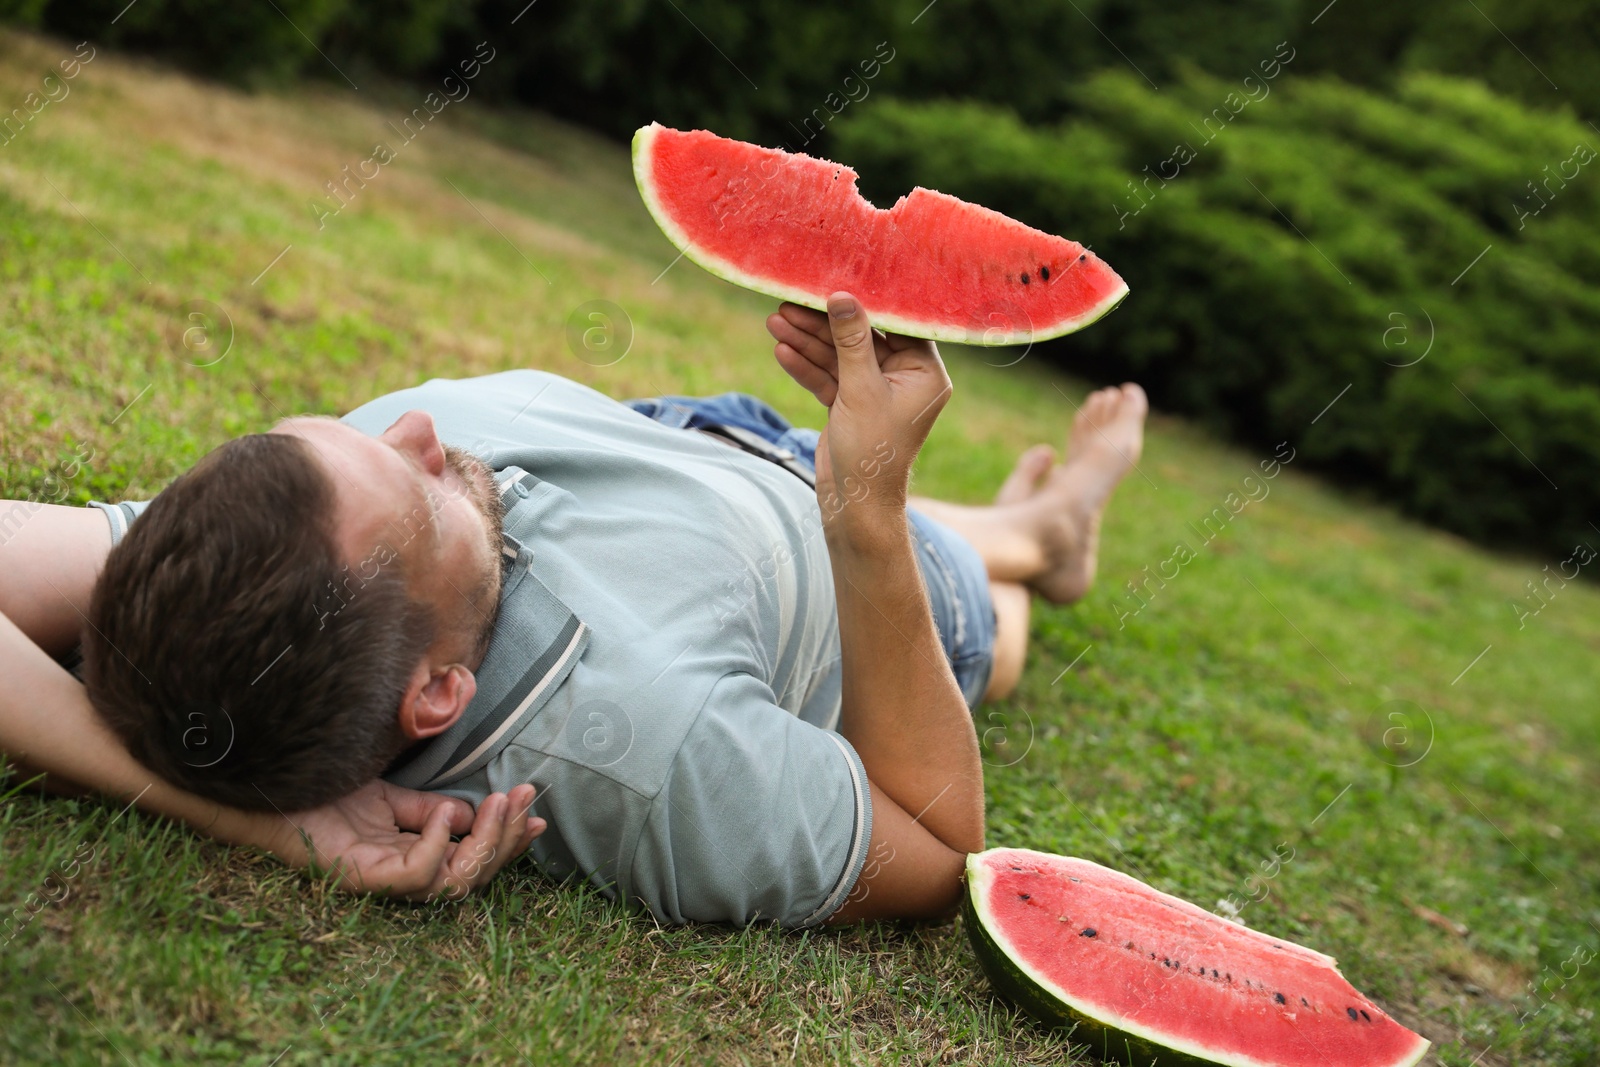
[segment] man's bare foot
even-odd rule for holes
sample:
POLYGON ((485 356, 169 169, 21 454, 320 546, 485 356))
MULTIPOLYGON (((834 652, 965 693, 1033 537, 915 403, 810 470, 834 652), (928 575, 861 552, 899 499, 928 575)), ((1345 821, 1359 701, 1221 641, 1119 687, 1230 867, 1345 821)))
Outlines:
POLYGON ((1098 390, 1086 398, 1070 429, 1067 461, 1053 468, 1039 458, 1041 445, 1027 450, 1000 492, 1027 493, 1020 497, 1038 508, 1040 539, 1046 558, 1045 570, 1028 584, 1045 599, 1061 604, 1075 602, 1088 591, 1095 575, 1100 521, 1113 490, 1138 461, 1142 452, 1143 425, 1149 407, 1144 391, 1135 383, 1098 390))
POLYGON ((1025 450, 1018 459, 1012 472, 1007 476, 995 498, 995 503, 999 505, 1019 503, 1032 497, 1038 490, 1039 482, 1056 462, 1056 450, 1048 444, 1037 444, 1025 450))

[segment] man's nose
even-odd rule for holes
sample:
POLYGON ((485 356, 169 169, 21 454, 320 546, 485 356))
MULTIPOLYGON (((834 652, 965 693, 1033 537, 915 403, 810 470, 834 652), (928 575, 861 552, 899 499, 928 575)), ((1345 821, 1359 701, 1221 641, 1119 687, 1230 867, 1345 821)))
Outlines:
POLYGON ((428 413, 418 410, 405 412, 382 436, 384 441, 418 464, 426 472, 435 476, 441 475, 445 465, 445 455, 432 418, 428 413))

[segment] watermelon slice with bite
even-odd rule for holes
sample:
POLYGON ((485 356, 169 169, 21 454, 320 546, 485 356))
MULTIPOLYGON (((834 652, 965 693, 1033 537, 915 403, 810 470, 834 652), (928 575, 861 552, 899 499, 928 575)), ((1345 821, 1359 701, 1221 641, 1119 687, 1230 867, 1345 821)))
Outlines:
POLYGON ((1102 1056, 1145 1065, 1220 1064, 1232 1067, 1410 1067, 1424 1055, 1430 1043, 1397 1022, 1345 980, 1331 957, 1244 927, 1091 861, 1014 848, 997 848, 967 857, 965 925, 981 966, 997 990, 1049 1026, 1076 1026, 1074 1036, 1102 1056))
POLYGON ((717 276, 763 293, 822 310, 830 293, 846 289, 861 299, 875 325, 905 335, 983 345, 1025 344, 1079 330, 1112 310, 1128 291, 1121 277, 1084 245, 1036 230, 994 211, 919 186, 888 210, 877 209, 857 192, 855 171, 829 161, 723 138, 706 131, 683 132, 653 123, 637 131, 633 143, 634 174, 645 203, 660 227, 684 255, 717 276))

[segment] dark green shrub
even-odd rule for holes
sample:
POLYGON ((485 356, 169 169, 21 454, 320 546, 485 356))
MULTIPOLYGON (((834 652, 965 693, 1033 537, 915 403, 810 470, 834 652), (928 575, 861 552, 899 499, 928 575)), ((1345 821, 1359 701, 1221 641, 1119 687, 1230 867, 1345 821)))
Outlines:
POLYGON ((210 76, 240 82, 280 79, 302 71, 310 61, 322 62, 316 45, 346 5, 346 0, 281 0, 241 3, 221 3, 216 0, 141 0, 129 6, 128 0, 51 0, 42 17, 43 26, 62 35, 153 53, 210 76))
POLYGON ((570 0, 543 0, 512 25, 527 0, 482 0, 474 33, 504 36, 517 71, 516 97, 624 137, 651 120, 798 147, 810 131, 805 118, 823 108, 830 93, 845 99, 844 78, 859 75, 860 64, 890 54, 870 88, 926 98, 970 98, 1004 105, 1031 119, 1058 119, 1068 105, 1068 88, 1097 68, 1135 64, 1153 78, 1165 78, 1180 55, 1211 70, 1232 71, 1282 39, 1298 18, 1300 0, 1255 0, 1177 5, 1150 0, 844 0, 671 0, 624 0, 602 5, 570 0))
POLYGON ((50 0, 0 0, 0 22, 30 27, 38 27, 41 23, 44 11, 50 0))
POLYGON ((1067 104, 1067 88, 1099 66, 1134 64, 1154 78, 1166 78, 1179 55, 1212 70, 1231 71, 1287 34, 1298 18, 1300 0, 1253 0, 1175 5, 1146 0, 817 0, 623 0, 602 4, 570 0, 260 0, 139 0, 129 8, 126 0, 0 0, 0 19, 161 55, 213 76, 246 83, 303 72, 339 80, 329 61, 405 75, 426 74, 488 39, 501 55, 477 91, 532 104, 621 136, 651 120, 771 141, 802 141, 807 116, 828 109, 827 100, 861 96, 861 64, 878 63, 867 90, 979 99, 1009 106, 1030 119, 1057 119, 1067 104))
MULTIPOLYGON (((1386 0, 1339 0, 1316 24, 1295 36, 1306 52, 1307 68, 1333 73, 1347 80, 1387 87, 1398 72, 1429 70, 1476 78, 1542 109, 1565 105, 1591 117, 1600 112, 1600 66, 1594 59, 1600 48, 1600 2, 1593 0, 1414 0, 1403 4, 1386 0)), ((1313 0, 1302 8, 1308 20, 1326 4, 1326 0, 1313 0)))
POLYGON ((330 25, 323 46, 331 57, 369 63, 393 74, 408 75, 423 73, 438 59, 448 63, 473 55, 470 47, 463 49, 460 56, 441 56, 447 33, 457 28, 469 30, 474 26, 474 4, 447 0, 343 0, 340 12, 330 25))
POLYGON ((1115 315, 1038 353, 1099 377, 1137 377, 1163 405, 1189 412, 1242 439, 1269 444, 1289 437, 1313 464, 1381 487, 1414 513, 1474 538, 1567 550, 1579 538, 1595 538, 1600 485, 1600 289, 1600 135, 1568 114, 1533 111, 1471 83, 1430 76, 1408 76, 1390 100, 1337 82, 1284 74, 1251 90, 1261 98, 1239 105, 1239 84, 1193 74, 1154 93, 1134 75, 1111 71, 1089 80, 1075 99, 1082 116, 1055 127, 1029 127, 1007 111, 967 104, 907 104, 884 99, 839 123, 835 147, 881 204, 919 183, 972 199, 1092 245, 1128 279, 1132 294, 1115 315))

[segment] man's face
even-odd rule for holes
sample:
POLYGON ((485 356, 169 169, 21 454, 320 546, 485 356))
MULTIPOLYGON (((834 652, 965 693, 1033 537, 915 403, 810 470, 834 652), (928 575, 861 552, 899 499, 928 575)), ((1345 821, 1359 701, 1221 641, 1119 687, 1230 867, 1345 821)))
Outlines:
POLYGON ((474 670, 480 665, 498 608, 501 573, 501 509, 490 468, 469 452, 441 444, 429 414, 410 410, 375 439, 331 417, 305 416, 283 420, 270 432, 297 435, 312 445, 336 495, 335 538, 353 574, 370 581, 389 548, 404 564, 410 596, 432 607, 441 631, 428 657, 438 662, 459 662, 474 670))

